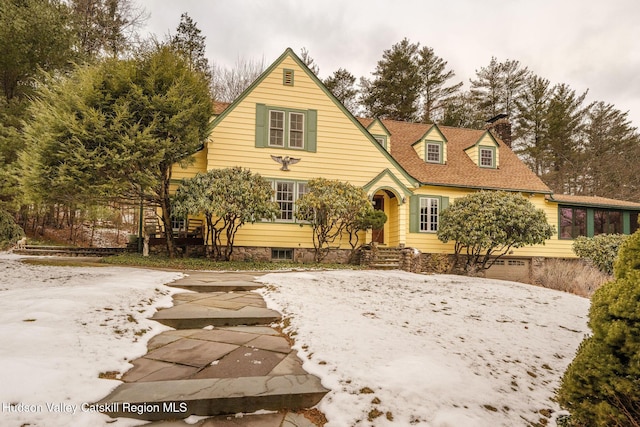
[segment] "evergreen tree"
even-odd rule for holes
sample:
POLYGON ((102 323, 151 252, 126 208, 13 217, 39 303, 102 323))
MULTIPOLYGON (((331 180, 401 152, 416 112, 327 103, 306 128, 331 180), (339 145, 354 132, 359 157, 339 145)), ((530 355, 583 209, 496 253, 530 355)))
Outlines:
POLYGON ((486 122, 486 116, 477 107, 470 92, 461 92, 450 97, 442 101, 442 110, 443 108, 442 118, 439 122, 440 125, 474 129, 482 129, 486 122))
POLYGON ((437 121, 442 118, 443 101, 455 94, 460 89, 463 84, 462 82, 449 86, 445 86, 447 82, 455 76, 455 72, 452 70, 445 71, 447 62, 435 55, 434 50, 425 46, 418 53, 418 68, 421 79, 422 91, 422 100, 423 108, 422 121, 426 123, 431 123, 437 121))
POLYGON ((337 69, 331 76, 324 80, 324 84, 327 88, 351 113, 355 114, 358 108, 357 97, 358 91, 355 85, 356 79, 350 72, 342 68, 337 69))
POLYGON ((418 44, 411 43, 406 38, 384 51, 382 60, 378 61, 377 67, 373 74, 373 82, 363 78, 361 85, 362 89, 362 103, 371 117, 408 121, 415 121, 418 117, 418 103, 420 94, 421 82, 418 66, 415 59, 419 48, 418 44))
POLYGON ((171 202, 169 196, 172 167, 175 163, 187 161, 202 145, 208 136, 212 107, 204 77, 199 73, 192 71, 187 63, 168 47, 161 47, 134 60, 124 61, 107 61, 97 65, 81 67, 70 79, 56 79, 30 109, 32 116, 24 131, 27 147, 19 160, 24 171, 22 181, 31 201, 46 203, 62 203, 72 209, 81 204, 92 204, 106 196, 117 197, 144 198, 153 205, 161 207, 169 255, 174 257, 175 251, 171 229, 171 202))
POLYGON ((488 66, 476 71, 476 80, 470 80, 471 84, 471 92, 478 107, 485 115, 487 120, 499 114, 503 113, 513 118, 516 112, 514 107, 525 85, 529 72, 527 68, 522 68, 519 61, 508 60, 500 64, 495 57, 492 57, 488 66))
POLYGON ((573 426, 636 426, 640 424, 640 232, 636 232, 623 243, 614 268, 615 280, 604 285, 596 291, 592 298, 589 313, 589 326, 594 333, 582 342, 575 357, 564 374, 558 394, 558 400, 562 407, 570 412, 569 424, 573 426))
POLYGON ((518 141, 517 152, 537 175, 541 176, 549 170, 549 165, 548 127, 547 118, 551 94, 550 81, 535 75, 529 77, 521 96, 516 105, 519 115, 516 119, 517 126, 514 140, 518 141))
POLYGON ((587 175, 584 193, 590 195, 597 195, 628 200, 634 200, 640 197, 639 185, 637 181, 637 160, 640 153, 640 138, 635 127, 632 127, 627 115, 610 104, 599 102, 587 111, 587 122, 585 130, 585 165, 583 173, 587 175))
POLYGON ((3 0, 0 4, 0 82, 5 100, 9 101, 16 97, 31 95, 34 89, 33 84, 39 69, 46 71, 53 71, 68 68, 74 57, 73 47, 75 41, 70 24, 71 16, 65 3, 58 0, 3 0))
POLYGON ((212 78, 211 68, 206 57, 206 37, 202 35, 200 30, 197 25, 187 13, 181 14, 181 20, 175 35, 171 37, 170 43, 173 48, 182 55, 192 69, 202 73, 210 82, 212 78))
POLYGON ((549 171, 543 174, 542 177, 547 185, 555 192, 572 194, 580 193, 583 185, 580 181, 583 177, 583 148, 582 140, 585 123, 585 114, 590 106, 584 106, 583 102, 588 92, 578 95, 567 84, 560 84, 553 87, 550 99, 546 121, 548 127, 547 136, 547 141, 549 153, 549 171))

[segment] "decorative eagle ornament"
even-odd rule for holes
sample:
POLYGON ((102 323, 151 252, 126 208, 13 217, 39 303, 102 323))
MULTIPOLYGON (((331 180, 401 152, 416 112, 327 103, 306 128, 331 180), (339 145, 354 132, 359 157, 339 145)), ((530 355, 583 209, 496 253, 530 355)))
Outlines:
POLYGON ((285 171, 289 171, 289 165, 292 165, 297 163, 302 159, 298 158, 292 158, 288 156, 282 157, 284 156, 277 156, 271 155, 271 158, 276 162, 282 165, 281 169, 279 170, 285 171))

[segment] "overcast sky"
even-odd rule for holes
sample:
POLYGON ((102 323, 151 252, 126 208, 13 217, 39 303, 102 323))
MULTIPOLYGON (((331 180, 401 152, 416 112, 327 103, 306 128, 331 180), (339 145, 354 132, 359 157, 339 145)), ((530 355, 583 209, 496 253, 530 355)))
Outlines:
POLYGON ((320 68, 320 77, 325 78, 340 67, 345 68, 357 77, 370 77, 384 50, 406 37, 412 42, 431 47, 456 73, 455 82, 464 81, 464 89, 469 89, 469 78, 475 78, 475 70, 488 65, 493 55, 501 62, 510 59, 519 61, 539 76, 549 79, 552 84, 567 83, 579 93, 589 89, 588 100, 607 102, 628 113, 635 126, 640 126, 640 1, 636 0, 356 0, 349 1, 331 0, 314 1, 303 0, 135 0, 151 14, 144 31, 163 36, 176 31, 182 12, 187 12, 206 37, 208 60, 219 65, 231 67, 239 57, 251 60, 263 60, 268 67, 288 46, 298 53, 305 46, 320 68))

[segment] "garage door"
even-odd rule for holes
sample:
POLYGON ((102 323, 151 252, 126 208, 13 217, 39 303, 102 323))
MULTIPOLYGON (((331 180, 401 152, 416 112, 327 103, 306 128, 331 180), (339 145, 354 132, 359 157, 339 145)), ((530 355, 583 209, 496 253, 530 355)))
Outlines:
POLYGON ((496 279, 516 281, 526 283, 530 283, 530 277, 529 273, 530 261, 529 259, 499 259, 486 273, 486 277, 496 279))

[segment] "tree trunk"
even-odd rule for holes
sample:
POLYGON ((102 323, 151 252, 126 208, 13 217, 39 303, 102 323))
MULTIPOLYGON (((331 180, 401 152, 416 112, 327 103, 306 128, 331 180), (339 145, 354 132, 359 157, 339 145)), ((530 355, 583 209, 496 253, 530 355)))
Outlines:
POLYGON ((164 227, 167 250, 169 258, 175 258, 176 255, 175 244, 171 223, 171 204, 169 196, 169 188, 171 176, 171 166, 165 166, 161 165, 161 174, 163 178, 161 182, 160 195, 160 202, 162 213, 162 219, 164 227))

